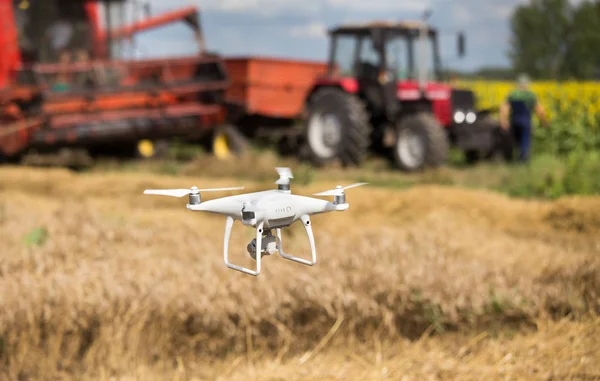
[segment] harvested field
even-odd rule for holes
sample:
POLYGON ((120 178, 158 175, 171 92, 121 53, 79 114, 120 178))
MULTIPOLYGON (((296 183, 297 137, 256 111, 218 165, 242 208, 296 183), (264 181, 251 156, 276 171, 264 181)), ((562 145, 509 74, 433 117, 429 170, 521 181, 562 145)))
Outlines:
MULTIPOLYGON (((318 265, 309 268, 275 256, 264 258, 262 274, 257 279, 226 268, 221 255, 225 218, 186 211, 184 199, 141 195, 144 188, 246 186, 245 192, 273 186, 277 174, 261 183, 232 178, 174 177, 137 173, 101 173, 75 174, 68 171, 2 167, 0 171, 0 288, 0 379, 12 380, 79 379, 199 380, 210 379, 302 380, 441 379, 477 380, 486 379, 591 379, 600 375, 600 201, 598 197, 563 199, 553 202, 515 200, 490 192, 427 185, 401 190, 366 187, 348 190, 349 211, 318 216, 313 219, 318 251, 318 265)), ((233 260, 249 267, 253 264, 244 250, 254 232, 236 223, 232 237, 233 260)), ((296 226, 283 235, 287 252, 308 256, 308 246, 302 227, 296 226)), ((294 192, 308 194, 334 187, 339 179, 303 185, 293 184, 294 192)), ((204 194, 205 199, 229 194, 204 194)))

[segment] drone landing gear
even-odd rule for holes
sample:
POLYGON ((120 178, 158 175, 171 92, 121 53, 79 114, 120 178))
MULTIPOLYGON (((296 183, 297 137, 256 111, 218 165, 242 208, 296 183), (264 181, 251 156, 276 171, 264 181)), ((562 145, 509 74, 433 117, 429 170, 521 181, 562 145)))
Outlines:
MULTIPOLYGON (((256 255, 256 265, 255 270, 247 269, 247 268, 230 263, 228 259, 228 249, 230 237, 231 232, 234 221, 233 217, 228 216, 226 220, 226 226, 224 238, 224 261, 227 266, 232 269, 251 275, 256 276, 260 274, 261 268, 261 263, 262 255, 256 255)), ((257 225, 257 232, 255 244, 257 248, 262 248, 263 222, 262 222, 257 225)))
POLYGON ((281 229, 276 229, 277 238, 279 242, 278 249, 280 254, 283 258, 309 266, 313 266, 316 262, 316 250, 315 243, 309 216, 302 216, 301 219, 307 233, 309 241, 311 247, 312 261, 297 257, 287 254, 283 251, 282 242, 282 238, 281 229))
POLYGON ((233 217, 228 216, 226 220, 226 225, 224 237, 224 262, 229 268, 251 275, 256 276, 260 274, 261 270, 261 262, 263 255, 273 255, 277 249, 283 258, 306 265, 313 266, 316 262, 316 249, 314 237, 310 223, 310 217, 306 215, 301 217, 301 220, 308 236, 311 249, 312 257, 311 261, 287 254, 283 251, 282 246, 281 229, 276 229, 277 239, 272 236, 271 230, 264 231, 263 227, 265 223, 261 222, 256 226, 256 237, 248 246, 248 250, 252 258, 257 262, 254 270, 230 263, 228 257, 228 252, 230 236, 234 221, 233 217))

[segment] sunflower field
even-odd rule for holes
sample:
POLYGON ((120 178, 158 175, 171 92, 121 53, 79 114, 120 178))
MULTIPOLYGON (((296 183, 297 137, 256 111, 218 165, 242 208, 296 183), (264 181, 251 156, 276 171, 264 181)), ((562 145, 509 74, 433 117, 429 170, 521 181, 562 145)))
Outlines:
MULTIPOLYGON (((535 151, 562 156, 569 153, 580 152, 600 151, 600 82, 576 82, 533 82, 531 87, 546 110, 549 120, 549 128, 534 128, 534 139, 535 151)), ((478 108, 497 108, 516 85, 512 82, 476 81, 462 82, 461 85, 470 88, 475 92, 478 103, 478 108)), ((535 127, 539 126, 535 119, 535 127)))
MULTIPOLYGON (((531 87, 546 110, 548 121, 547 128, 542 128, 535 117, 534 124, 532 154, 533 164, 521 172, 516 172, 506 185, 511 194, 523 196, 530 195, 553 198, 569 194, 600 194, 600 118, 600 82, 549 82, 540 81, 531 83, 531 87)), ((515 86, 514 82, 474 80, 458 83, 460 87, 472 89, 476 94, 478 108, 489 108, 496 110, 515 86)))

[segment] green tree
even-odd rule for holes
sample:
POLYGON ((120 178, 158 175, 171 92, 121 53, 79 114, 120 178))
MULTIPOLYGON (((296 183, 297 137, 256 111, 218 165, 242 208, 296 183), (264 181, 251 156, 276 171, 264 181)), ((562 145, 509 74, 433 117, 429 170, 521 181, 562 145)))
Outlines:
POLYGON ((518 6, 515 10, 510 21, 511 33, 511 47, 509 54, 514 71, 526 72, 537 78, 556 79, 589 79, 598 77, 600 66, 600 0, 585 0, 575 5, 570 0, 530 0, 529 4, 518 6))
POLYGON ((600 2, 596 1, 585 1, 580 4, 574 12, 572 21, 573 26, 570 38, 570 49, 568 59, 565 63, 571 76, 582 79, 598 78, 598 69, 600 66, 600 2))
POLYGON ((529 4, 518 6, 513 13, 510 24, 512 35, 509 56, 515 71, 526 72, 537 78, 551 78, 556 79, 569 76, 569 65, 565 65, 565 59, 569 57, 573 15, 576 10, 569 0, 530 0, 529 4))

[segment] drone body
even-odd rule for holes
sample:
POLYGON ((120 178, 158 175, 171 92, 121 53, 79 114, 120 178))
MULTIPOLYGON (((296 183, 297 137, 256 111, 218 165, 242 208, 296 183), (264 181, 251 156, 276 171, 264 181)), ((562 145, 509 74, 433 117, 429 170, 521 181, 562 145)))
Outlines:
POLYGON ((201 189, 194 187, 190 189, 158 190, 146 190, 144 194, 154 194, 181 197, 189 194, 188 210, 220 214, 226 217, 226 223, 224 239, 224 261, 228 267, 256 277, 261 272, 261 260, 264 255, 271 255, 277 252, 284 258, 300 263, 311 266, 316 263, 316 247, 311 225, 310 216, 332 211, 345 211, 350 207, 345 198, 344 190, 349 188, 366 184, 358 183, 343 188, 339 186, 334 190, 314 194, 321 196, 334 196, 333 202, 305 196, 291 194, 289 178, 293 178, 290 168, 276 168, 281 178, 276 182, 278 189, 255 192, 220 198, 201 202, 200 191, 238 190, 244 187, 231 188, 201 189), (238 219, 242 224, 256 229, 256 237, 247 245, 247 251, 256 262, 256 266, 254 270, 249 269, 230 263, 228 257, 228 249, 230 236, 233 224, 238 219), (297 221, 301 221, 306 230, 311 248, 311 261, 287 254, 283 251, 281 229, 288 227, 297 221), (276 238, 272 234, 272 230, 276 230, 276 238))

